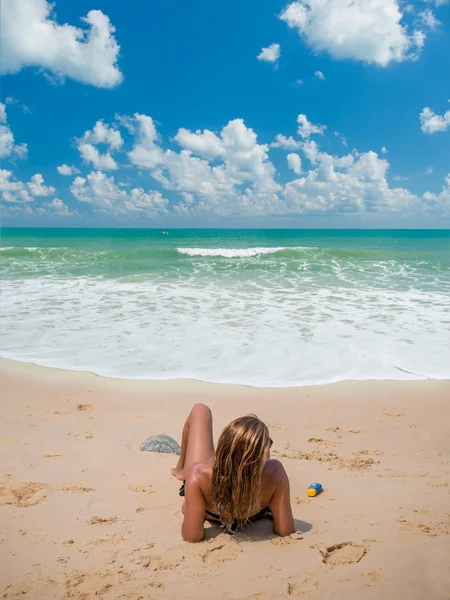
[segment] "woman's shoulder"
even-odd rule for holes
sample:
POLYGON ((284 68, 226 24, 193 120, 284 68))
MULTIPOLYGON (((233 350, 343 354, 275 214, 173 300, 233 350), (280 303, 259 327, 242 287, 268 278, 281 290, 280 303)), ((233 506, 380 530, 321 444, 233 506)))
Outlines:
POLYGON ((191 464, 187 471, 186 476, 186 481, 193 483, 199 483, 206 480, 210 481, 212 472, 211 470, 211 466, 209 463, 199 462, 191 464))
POLYGON ((275 479, 281 478, 286 476, 286 472, 282 463, 277 459, 272 458, 266 460, 263 470, 263 475, 275 479))

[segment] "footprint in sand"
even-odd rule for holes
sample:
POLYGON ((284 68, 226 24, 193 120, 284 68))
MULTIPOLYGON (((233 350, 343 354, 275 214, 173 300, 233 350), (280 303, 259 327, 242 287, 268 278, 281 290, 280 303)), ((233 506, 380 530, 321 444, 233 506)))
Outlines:
POLYGON ((334 446, 338 445, 338 443, 329 441, 319 438, 311 438, 307 440, 310 443, 312 443, 324 446, 334 446))
POLYGON ((287 595, 292 596, 298 596, 315 592, 317 590, 318 584, 314 582, 307 578, 303 578, 300 580, 292 581, 288 583, 287 595))
POLYGON ((136 564, 140 564, 142 568, 157 572, 161 571, 165 571, 172 570, 178 567, 184 560, 184 556, 171 558, 163 557, 160 555, 148 555, 140 557, 134 561, 132 561, 136 564))
POLYGON ((278 546, 282 546, 289 545, 296 542, 296 541, 301 540, 303 539, 303 535, 300 531, 296 531, 296 532, 288 536, 284 537, 275 537, 270 540, 271 543, 278 546))
POLYGON ((307 504, 312 500, 309 498, 298 497, 294 497, 291 499, 293 503, 298 504, 307 504))
POLYGON ((22 583, 18 583, 16 584, 12 584, 6 587, 3 592, 2 598, 10 600, 15 600, 21 598, 23 598, 31 592, 32 593, 34 588, 30 585, 22 583))
POLYGON ((156 493, 152 488, 152 484, 130 484, 127 486, 129 490, 138 493, 156 493))
POLYGON ((144 542, 143 544, 133 549, 129 554, 129 556, 132 556, 138 552, 143 552, 151 549, 155 546, 155 542, 144 542))
POLYGON ((319 551, 323 557, 322 562, 330 566, 339 566, 347 564, 351 564, 359 562, 367 552, 367 548, 365 546, 351 542, 346 542, 326 547, 318 547, 319 551))
POLYGON ((425 534, 431 537, 434 537, 440 535, 450 535, 450 519, 448 515, 444 520, 434 523, 427 523, 410 521, 404 517, 400 517, 398 521, 401 530, 413 534, 425 534))
POLYGON ((77 404, 76 409, 78 411, 89 411, 92 407, 92 405, 88 404, 77 404))
POLYGON ((65 573, 63 580, 66 593, 63 597, 70 598, 76 598, 80 600, 86 600, 93 597, 93 591, 95 590, 95 597, 99 596, 102 597, 114 586, 116 590, 131 579, 132 575, 123 569, 116 571, 106 571, 86 574, 76 571, 65 573))
POLYGON ((48 491, 50 487, 48 484, 35 482, 23 482, 21 483, 12 483, 8 485, 0 487, 0 505, 12 505, 18 507, 29 507, 35 505, 44 500, 47 496, 48 491))
POLYGON ((93 434, 91 430, 89 429, 85 429, 87 430, 76 430, 72 432, 71 432, 67 435, 74 437, 78 439, 82 438, 89 439, 93 438, 93 434))
POLYGON ((362 515, 361 515, 351 514, 347 514, 342 516, 345 521, 358 521, 364 518, 363 517, 362 515))
POLYGON ((218 564, 226 562, 234 561, 241 552, 239 549, 224 545, 220 545, 212 548, 208 550, 199 557, 204 563, 211 564, 218 564))
POLYGON ((47 453, 45 454, 41 454, 41 457, 49 459, 50 458, 55 458, 63 456, 61 455, 63 454, 53 453, 47 453))
POLYGON ((137 508, 136 508, 135 512, 139 514, 146 514, 150 513, 154 511, 154 508, 150 507, 139 507, 137 508))
POLYGON ((105 544, 109 546, 112 545, 123 545, 126 539, 122 533, 117 533, 113 534, 108 534, 101 538, 98 538, 89 542, 84 542, 83 545, 89 547, 94 546, 94 547, 105 544))
POLYGON ((111 515, 113 516, 101 518, 103 517, 94 516, 87 520, 86 522, 91 525, 109 525, 117 522, 118 519, 116 515, 111 515))
POLYGON ((331 451, 322 451, 315 449, 310 452, 306 452, 299 450, 294 450, 280 455, 281 457, 302 460, 314 460, 322 463, 326 463, 330 465, 330 467, 342 468, 346 468, 350 470, 364 470, 369 469, 377 462, 372 458, 367 456, 368 452, 367 450, 363 450, 353 453, 351 457, 342 457, 331 451))
POLYGON ((84 486, 79 486, 74 485, 70 486, 66 486, 59 488, 62 491, 66 491, 76 493, 86 493, 95 491, 95 489, 90 487, 84 486))
POLYGON ((330 431, 334 433, 342 434, 347 433, 354 434, 358 434, 362 433, 362 430, 358 429, 350 429, 348 430, 342 429, 338 426, 331 428, 327 428, 327 431, 330 431))
POLYGON ((369 587, 379 582, 380 578, 380 574, 376 571, 371 571, 373 572, 361 573, 360 572, 360 576, 363 582, 366 587, 369 587))
POLYGON ((386 411, 382 413, 384 416, 393 417, 404 417, 406 414, 406 412, 397 412, 399 413, 393 412, 388 412, 386 411))

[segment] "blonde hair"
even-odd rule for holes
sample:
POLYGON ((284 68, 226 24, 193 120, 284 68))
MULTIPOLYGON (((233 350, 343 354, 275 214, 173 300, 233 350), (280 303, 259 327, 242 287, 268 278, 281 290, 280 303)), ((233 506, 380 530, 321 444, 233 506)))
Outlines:
POLYGON ((224 526, 229 527, 234 521, 241 528, 251 516, 260 510, 259 501, 261 485, 261 476, 270 442, 268 427, 256 417, 246 416, 232 421, 223 431, 219 439, 213 459, 212 470, 212 502, 219 515, 224 526))

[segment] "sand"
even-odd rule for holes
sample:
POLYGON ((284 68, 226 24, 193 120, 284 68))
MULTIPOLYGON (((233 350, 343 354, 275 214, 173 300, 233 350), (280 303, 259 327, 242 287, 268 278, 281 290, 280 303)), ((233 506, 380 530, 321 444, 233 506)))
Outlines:
POLYGON ((43 368, 1 360, 1 460, 0 483, 1 524, 0 540, 1 598, 38 600, 65 599, 182 599, 265 600, 282 598, 363 600, 450 600, 450 451, 450 382, 350 382, 282 390, 206 384, 190 381, 131 381, 107 379, 85 374, 43 368), (179 440, 182 424, 193 402, 205 402, 213 409, 216 436, 233 417, 254 410, 269 425, 274 442, 273 455, 283 461, 290 478, 293 509, 298 533, 286 539, 272 535, 270 520, 259 522, 231 538, 218 527, 208 526, 203 543, 185 544, 180 535, 182 516, 177 482, 169 473, 176 460, 175 456, 140 452, 139 445, 150 434, 165 433, 179 440), (325 492, 314 499, 306 496, 308 484, 318 481, 324 485, 325 492))

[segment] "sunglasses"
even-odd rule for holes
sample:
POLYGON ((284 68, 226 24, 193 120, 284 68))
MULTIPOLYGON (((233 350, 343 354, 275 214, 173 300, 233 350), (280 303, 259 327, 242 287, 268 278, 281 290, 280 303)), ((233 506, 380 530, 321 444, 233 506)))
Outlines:
POLYGON ((270 437, 269 439, 269 449, 271 448, 273 444, 273 441, 270 437))

